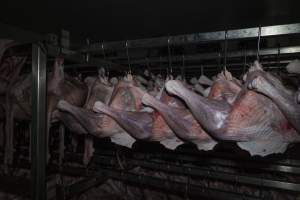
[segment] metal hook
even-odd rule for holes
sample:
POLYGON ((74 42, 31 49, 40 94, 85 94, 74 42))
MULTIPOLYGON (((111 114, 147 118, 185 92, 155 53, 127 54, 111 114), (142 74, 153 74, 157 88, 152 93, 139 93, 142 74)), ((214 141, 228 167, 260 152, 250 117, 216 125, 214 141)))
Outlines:
POLYGON ((149 72, 150 75, 150 66, 149 59, 150 58, 146 57, 146 61, 147 69, 149 72))
POLYGON ((189 200, 187 199, 189 199, 189 195, 190 181, 190 177, 188 174, 187 179, 187 181, 185 187, 185 199, 189 200))
POLYGON ((259 26, 258 32, 258 36, 257 51, 257 60, 259 63, 260 60, 259 55, 260 47, 261 33, 261 26, 259 26))
POLYGON ((171 76, 173 72, 172 66, 171 51, 170 44, 171 40, 170 42, 171 38, 169 35, 168 40, 168 54, 169 64, 170 72, 171 76))
POLYGON ((131 67, 129 54, 128 43, 128 39, 125 44, 126 48, 127 59, 128 63, 129 70, 129 74, 131 74, 131 67))
POLYGON ((247 61, 247 51, 246 46, 245 44, 244 53, 244 64, 243 69, 243 73, 244 75, 246 71, 247 61))
POLYGON ((235 179, 235 187, 237 194, 238 192, 238 176, 236 174, 235 179))
POLYGON ((183 80, 185 80, 185 57, 183 53, 182 56, 182 64, 181 75, 183 80))
POLYGON ((263 193, 262 189, 263 185, 263 180, 264 179, 260 178, 260 184, 261 186, 259 192, 260 190, 260 195, 259 195, 262 199, 263 197, 263 193))
POLYGON ((162 75, 161 72, 162 74, 162 57, 160 55, 159 60, 159 74, 162 75))
POLYGON ((224 72, 226 70, 227 60, 227 38, 228 32, 226 29, 225 34, 224 38, 225 36, 224 41, 224 72))
MULTIPOLYGON (((106 56, 104 47, 104 43, 102 41, 101 46, 102 52, 103 54, 103 58, 105 62, 106 60, 106 56)), ((108 69, 108 67, 106 64, 105 67, 107 77, 109 76, 109 68, 111 67, 110 65, 108 69)))
POLYGON ((278 47, 277 56, 277 66, 279 72, 280 70, 280 52, 281 54, 280 49, 280 43, 278 43, 278 47))
POLYGON ((221 71, 222 71, 221 62, 221 53, 220 52, 218 53, 217 62, 218 66, 221 71))
MULTIPOLYGON (((90 54, 88 53, 86 53, 86 63, 88 63, 90 59, 90 54)), ((86 42, 88 46, 90 45, 90 41, 87 37, 86 42)))

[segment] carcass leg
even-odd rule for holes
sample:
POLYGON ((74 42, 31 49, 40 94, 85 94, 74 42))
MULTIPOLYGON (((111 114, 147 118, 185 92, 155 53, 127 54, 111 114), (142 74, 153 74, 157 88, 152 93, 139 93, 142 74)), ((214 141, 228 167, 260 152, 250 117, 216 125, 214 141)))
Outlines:
POLYGON ((166 83, 166 89, 169 93, 179 97, 180 98, 185 101, 185 102, 196 119, 201 125, 204 128, 214 136, 218 138, 222 137, 225 135, 217 132, 224 126, 225 120, 229 113, 231 108, 229 104, 226 102, 214 100, 209 99, 196 94, 188 89, 179 81, 171 80, 166 83))
POLYGON ((13 157, 14 149, 13 145, 14 131, 14 109, 12 104, 7 101, 6 108, 7 106, 6 119, 5 132, 6 136, 5 153, 4 160, 4 164, 7 165, 11 165, 13 161, 13 157))
POLYGON ((59 166, 61 166, 64 158, 65 142, 64 143, 65 132, 65 128, 63 124, 60 124, 59 131, 59 166))
POLYGON ((255 73, 254 71, 253 75, 250 75, 247 81, 247 85, 249 89, 253 89, 260 93, 261 93, 269 97, 278 107, 288 120, 294 127, 299 133, 300 131, 300 106, 297 102, 297 94, 295 94, 295 96, 292 95, 287 92, 282 84, 276 80, 275 80, 269 76, 266 76, 262 73, 255 73))
POLYGON ((93 155, 94 151, 93 140, 92 136, 88 135, 85 136, 84 150, 84 154, 83 161, 84 165, 87 165, 90 161, 93 155))

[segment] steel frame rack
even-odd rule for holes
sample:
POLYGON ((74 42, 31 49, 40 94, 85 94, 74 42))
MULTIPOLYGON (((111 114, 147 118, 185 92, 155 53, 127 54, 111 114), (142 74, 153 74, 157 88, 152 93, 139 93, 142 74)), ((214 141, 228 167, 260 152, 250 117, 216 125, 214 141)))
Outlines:
MULTIPOLYGON (((183 60, 188 61, 195 61, 204 60, 217 59, 221 57, 221 53, 201 53, 203 54, 184 55, 184 59, 182 55, 178 56, 172 56, 172 62, 182 62, 183 60)), ((300 46, 291 46, 287 47, 271 48, 262 49, 260 50, 259 54, 260 56, 264 56, 277 55, 280 51, 280 55, 287 54, 293 54, 300 53, 300 46)), ((130 63, 133 64, 138 64, 155 63, 168 62, 169 58, 167 57, 153 57, 155 58, 137 59, 132 59, 130 63)), ((245 50, 244 52, 242 51, 236 51, 228 52, 227 54, 227 58, 246 57, 256 56, 257 54, 257 50, 245 50)), ((125 64, 128 62, 123 60, 124 61, 120 61, 121 64, 125 64)))
MULTIPOLYGON (((229 40, 241 40, 258 38, 258 36, 265 38, 292 35, 300 35, 300 23, 290 24, 259 27, 220 31, 212 32, 188 34, 171 36, 167 36, 134 40, 93 43, 85 46, 81 48, 81 52, 93 55, 103 55, 104 51, 111 52, 117 51, 115 52, 126 51, 128 55, 128 49, 147 49, 152 48, 182 46, 190 44, 194 44, 214 42, 221 42, 229 40)), ((126 65, 141 66, 147 66, 151 63, 158 64, 170 62, 171 59, 172 64, 170 64, 173 70, 173 64, 177 62, 183 62, 183 55, 171 55, 162 57, 142 58, 132 55, 129 56, 125 57, 113 57, 107 56, 104 58, 111 61, 126 66, 126 65)), ((259 54, 260 56, 283 55, 295 55, 300 53, 300 46, 289 46, 285 47, 260 49, 259 54)), ((184 55, 184 61, 222 60, 226 52, 216 52, 218 53, 212 53, 190 54, 184 55)), ((228 52, 226 54, 226 58, 252 57, 257 55, 258 50, 247 50, 228 52)), ((206 68, 210 68, 209 64, 208 66, 203 66, 206 68)), ((156 71, 160 68, 154 69, 150 70, 156 71)), ((162 68, 168 68, 167 65, 162 68)), ((234 65, 238 67, 242 65, 234 65)))
MULTIPOLYGON (((69 61, 80 63, 85 63, 86 59, 84 55, 79 54, 75 51, 71 51, 57 47, 42 44, 44 37, 33 32, 23 30, 16 27, 0 23, 0 38, 8 38, 14 40, 17 46, 19 44, 32 44, 32 57, 31 61, 32 67, 32 86, 33 90, 32 95, 32 121, 31 154, 32 165, 31 166, 31 178, 32 176, 31 185, 31 199, 36 200, 47 200, 46 172, 46 90, 46 74, 47 56, 55 56, 62 55, 69 61)), ((120 69, 120 65, 117 65, 108 61, 104 61, 100 59, 92 58, 88 64, 98 66, 105 65, 109 65, 118 69, 120 69)))
MULTIPOLYGON (((32 46, 32 67, 33 83, 32 81, 33 91, 32 118, 34 123, 32 123, 32 175, 33 179, 32 184, 32 199, 41 200, 46 200, 46 155, 45 134, 40 134, 46 132, 46 63, 47 59, 46 54, 55 56, 62 52, 61 49, 47 47, 49 48, 47 53, 42 46, 37 43, 44 40, 42 36, 30 32, 26 32, 8 25, 0 24, 1 29, 0 38, 11 38, 24 43, 34 43, 32 46)), ((100 51, 104 48, 108 50, 119 50, 129 48, 148 48, 165 46, 170 45, 183 45, 187 44, 217 41, 221 41, 225 39, 225 35, 228 40, 256 38, 258 36, 258 32, 261 32, 261 37, 265 37, 285 35, 300 34, 300 24, 289 24, 287 25, 269 26, 234 30, 203 33, 199 33, 166 37, 162 37, 127 41, 105 43, 100 45, 99 43, 93 44, 82 48, 81 52, 87 53, 100 51)), ((110 62, 99 59, 93 58, 93 60, 98 66, 107 65, 114 66, 119 70, 121 66, 110 62)), ((76 61, 85 62, 86 58, 82 55, 78 56, 75 51, 76 54, 68 55, 76 61)))
POLYGON ((267 37, 285 35, 300 34, 300 23, 293 24, 279 25, 273 26, 269 26, 250 28, 214 32, 198 33, 189 34, 173 36, 168 36, 152 38, 132 40, 111 42, 95 43, 86 46, 81 49, 82 52, 100 52, 104 50, 124 50, 127 48, 149 48, 166 46, 171 45, 181 45, 201 43, 217 41, 221 41, 225 40, 225 35, 228 41, 229 40, 249 39, 258 37, 259 33, 261 37, 267 37))

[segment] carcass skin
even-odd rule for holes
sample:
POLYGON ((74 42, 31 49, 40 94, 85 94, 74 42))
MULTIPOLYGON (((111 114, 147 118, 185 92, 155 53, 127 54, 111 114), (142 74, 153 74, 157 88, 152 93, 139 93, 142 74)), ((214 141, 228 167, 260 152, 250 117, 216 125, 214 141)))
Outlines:
POLYGON ((211 150, 217 143, 203 130, 199 124, 188 110, 184 108, 180 108, 173 106, 169 106, 161 102, 150 95, 145 93, 142 100, 143 104, 151 107, 158 111, 163 117, 166 122, 169 126, 176 134, 180 138, 185 141, 191 142, 197 145, 198 149, 203 150, 211 150))
POLYGON ((214 82, 207 77, 208 76, 203 75, 202 74, 198 80, 199 83, 203 85, 206 85, 211 86, 213 83, 214 82))
MULTIPOLYGON (((49 135, 51 120, 56 120, 51 116, 57 109, 57 105, 59 101, 63 99, 69 103, 75 106, 83 106, 86 101, 88 88, 82 83, 78 80, 69 76, 65 75, 62 67, 63 59, 57 57, 54 64, 54 70, 52 74, 50 74, 47 84, 47 95, 48 99, 47 112, 47 141, 49 141, 49 135)), ((48 158, 50 157, 48 149, 48 158)))
POLYGON ((286 70, 290 73, 300 74, 300 61, 297 59, 291 62, 286 66, 286 70))
POLYGON ((179 145, 183 143, 182 141, 175 136, 173 132, 168 126, 165 121, 162 117, 159 112, 139 111, 126 111, 109 107, 101 102, 96 102, 94 107, 94 111, 100 113, 104 113, 112 118, 129 134, 136 139, 140 140, 149 141, 158 141, 167 148, 171 149, 175 149, 179 145))
MULTIPOLYGON (((59 102, 59 108, 72 113, 83 126, 87 129, 89 133, 93 134, 98 137, 110 137, 113 142, 130 148, 136 139, 140 139, 154 141, 158 141, 168 148, 173 149, 182 143, 182 141, 178 140, 160 115, 156 112, 148 113, 150 112, 134 112, 137 111, 141 111, 142 106, 141 103, 141 98, 145 92, 135 86, 132 82, 122 81, 115 88, 110 101, 108 104, 110 109, 114 110, 116 112, 122 112, 124 117, 117 116, 112 114, 108 116, 102 112, 98 113, 91 112, 85 109, 78 108, 69 105, 64 102, 59 102), (114 118, 122 118, 116 122, 114 118), (121 126, 118 125, 124 123, 126 124, 121 126), (130 118, 131 122, 127 123, 130 118), (140 128, 144 126, 147 128, 140 128), (126 129, 128 133, 125 132, 126 129)), ((100 107, 106 108, 104 104, 97 103, 102 106, 100 107)))
POLYGON ((197 83, 198 84, 193 85, 194 91, 195 91, 200 94, 204 96, 205 94, 204 90, 205 92, 205 90, 203 86, 197 83))
MULTIPOLYGON (((51 114, 55 112, 57 103, 60 99, 64 99, 69 102, 75 105, 79 106, 84 104, 87 94, 87 90, 85 85, 74 79, 70 77, 64 75, 62 70, 58 62, 62 62, 63 61, 56 60, 54 67, 54 72, 48 76, 48 82, 47 95, 48 99, 47 112, 47 141, 48 141, 50 125, 51 121, 55 121, 51 114)), ((9 104, 5 105, 6 117, 6 128, 7 140, 9 140, 7 148, 8 156, 7 163, 10 163, 12 161, 13 145, 12 146, 13 138, 13 124, 14 120, 31 120, 31 103, 32 89, 31 91, 32 78, 31 74, 23 75, 19 77, 17 72, 15 75, 18 79, 18 80, 14 82, 8 91, 10 91, 9 96, 9 104)), ((49 159, 49 153, 48 156, 49 159)))
MULTIPOLYGON (((105 83, 103 77, 87 77, 84 82, 87 84, 88 88, 88 95, 87 100, 83 108, 84 109, 91 111, 93 106, 96 101, 100 101, 105 103, 107 104, 111 97, 113 91, 113 87, 111 87, 105 83)), ((92 156, 94 151, 93 144, 93 138, 87 135, 90 133, 81 125, 75 117, 68 112, 66 112, 60 111, 57 117, 64 123, 66 127, 74 133, 78 134, 82 134, 86 135, 85 140, 84 151, 83 162, 84 164, 88 164, 92 156)))
POLYGON ((240 85, 236 84, 236 83, 229 74, 229 72, 223 72, 219 74, 218 73, 218 77, 214 82, 212 86, 208 95, 209 100, 210 99, 213 99, 221 101, 225 101, 231 105, 233 104, 233 103, 236 99, 241 89, 240 85))
POLYGON ((224 120, 229 114, 230 110, 230 106, 227 102, 215 100, 211 100, 195 93, 186 88, 180 81, 173 80, 166 82, 166 88, 169 93, 178 97, 185 101, 186 104, 197 120, 206 131, 213 134, 214 137, 221 139, 232 139, 224 135, 220 134, 219 129, 223 128, 224 120))
MULTIPOLYGON (((88 88, 88 93, 86 101, 83 107, 82 108, 87 110, 92 111, 93 106, 96 101, 100 101, 105 103, 106 104, 108 103, 111 97, 113 91, 113 87, 109 87, 111 86, 105 84, 97 77, 87 77, 84 82, 85 82, 88 88)), ((63 112, 63 107, 57 106, 60 108, 60 112, 56 113, 56 118, 58 118, 73 132, 79 134, 88 134, 88 130, 78 122, 78 121, 73 115, 68 112, 63 112)))
POLYGON ((87 102, 85 104, 84 108, 92 110, 91 109, 93 108, 94 104, 96 101, 100 101, 106 104, 108 104, 111 98, 113 90, 113 87, 109 86, 109 85, 104 83, 101 78, 89 77, 88 76, 85 80, 85 82, 87 85, 89 89, 89 93, 87 98, 87 102))
POLYGON ((14 150, 13 146, 14 130, 14 125, 13 121, 16 113, 15 112, 17 105, 15 104, 14 91, 14 87, 16 83, 18 80, 19 74, 25 63, 26 59, 26 56, 25 58, 19 57, 11 57, 10 67, 15 69, 13 71, 5 75, 9 78, 5 84, 1 84, 2 89, 4 93, 5 99, 4 105, 5 113, 5 129, 6 141, 5 148, 4 163, 5 165, 10 164, 12 164, 13 160, 13 156, 14 150))
POLYGON ((93 110, 98 113, 104 113, 114 119, 126 132, 131 134, 134 138, 142 140, 150 140, 152 135, 152 128, 153 120, 148 112, 143 112, 125 111, 113 108, 111 108, 108 106, 99 101, 97 101, 94 106, 93 110))
MULTIPOLYGON (((128 134, 116 123, 114 119, 104 114, 100 114, 86 109, 73 106, 64 101, 58 103, 58 108, 63 111, 68 112, 73 115, 82 126, 86 129, 88 133, 101 138, 106 137, 110 137, 114 143, 129 147, 131 148, 132 145, 136 140, 128 134)), ((112 108, 127 111, 136 111, 141 109, 141 99, 144 92, 135 87, 133 82, 124 80, 119 82, 115 87, 108 104, 112 108)))
POLYGON ((9 57, 1 61, 0 62, 0 95, 6 95, 8 91, 9 93, 11 88, 18 80, 17 81, 20 72, 23 67, 26 60, 26 57, 9 57))
POLYGON ((285 151, 289 143, 298 142, 300 139, 296 132, 273 102, 266 97, 257 93, 244 88, 239 92, 238 96, 232 105, 225 101, 210 99, 200 96, 187 89, 179 81, 169 81, 166 85, 167 91, 183 99, 195 117, 204 129, 215 138, 222 140, 236 141, 241 148, 246 150, 252 155, 258 155, 265 156, 274 153, 281 153, 285 151))
POLYGON ((277 78, 266 72, 261 69, 252 72, 248 75, 247 79, 247 83, 249 88, 254 90, 265 95, 271 99, 278 107, 292 125, 300 134, 300 114, 299 95, 297 92, 293 93, 286 89, 281 82, 277 78))

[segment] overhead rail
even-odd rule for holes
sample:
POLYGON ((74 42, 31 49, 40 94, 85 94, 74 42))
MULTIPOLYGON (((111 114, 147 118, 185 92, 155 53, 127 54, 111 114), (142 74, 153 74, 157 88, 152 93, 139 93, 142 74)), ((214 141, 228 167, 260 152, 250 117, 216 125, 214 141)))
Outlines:
MULTIPOLYGON (((20 28, 11 25, 5 24, 0 22, 0 38, 9 39, 11 39, 17 42, 16 44, 27 44, 40 42, 44 42, 45 40, 45 36, 31 31, 24 30, 20 28)), ((55 57, 59 55, 64 56, 66 60, 77 63, 87 63, 87 61, 86 56, 82 55, 83 54, 77 51, 70 50, 57 46, 50 45, 48 44, 49 45, 45 45, 46 49, 46 53, 48 56, 55 57)), ((89 58, 88 62, 90 66, 110 66, 112 70, 113 69, 118 70, 122 70, 122 66, 119 64, 114 63, 110 61, 97 58, 89 58)))
POLYGON ((201 43, 207 42, 220 41, 224 40, 225 36, 227 40, 246 39, 257 38, 260 31, 260 37, 278 36, 285 35, 300 34, 300 23, 293 23, 295 24, 290 24, 270 26, 259 27, 239 29, 225 31, 221 31, 201 33, 186 34, 174 36, 167 36, 142 39, 131 40, 123 41, 105 42, 95 43, 87 45, 80 50, 83 52, 102 52, 103 49, 108 50, 124 50, 127 48, 145 48, 160 47, 170 45, 181 45, 201 43))
MULTIPOLYGON (((300 53, 300 46, 291 46, 289 47, 271 48, 261 49, 260 52, 260 56, 264 56, 277 55, 279 50, 281 55, 288 54, 295 54, 300 53)), ((193 61, 206 60, 217 59, 223 56, 219 53, 201 53, 203 54, 185 55, 185 58, 184 56, 185 61, 193 61)), ((153 63, 168 62, 168 57, 155 57, 151 58, 152 57, 145 59, 136 59, 132 58, 131 63, 132 64, 140 64, 153 63)), ((228 58, 242 57, 246 56, 248 57, 252 56, 256 56, 257 52, 257 50, 248 50, 244 51, 236 51, 228 52, 227 55, 228 58)), ((178 55, 180 56, 172 56, 172 62, 182 62, 182 55, 178 55)), ((125 61, 117 61, 122 64, 126 64, 127 61, 123 60, 125 61)))

